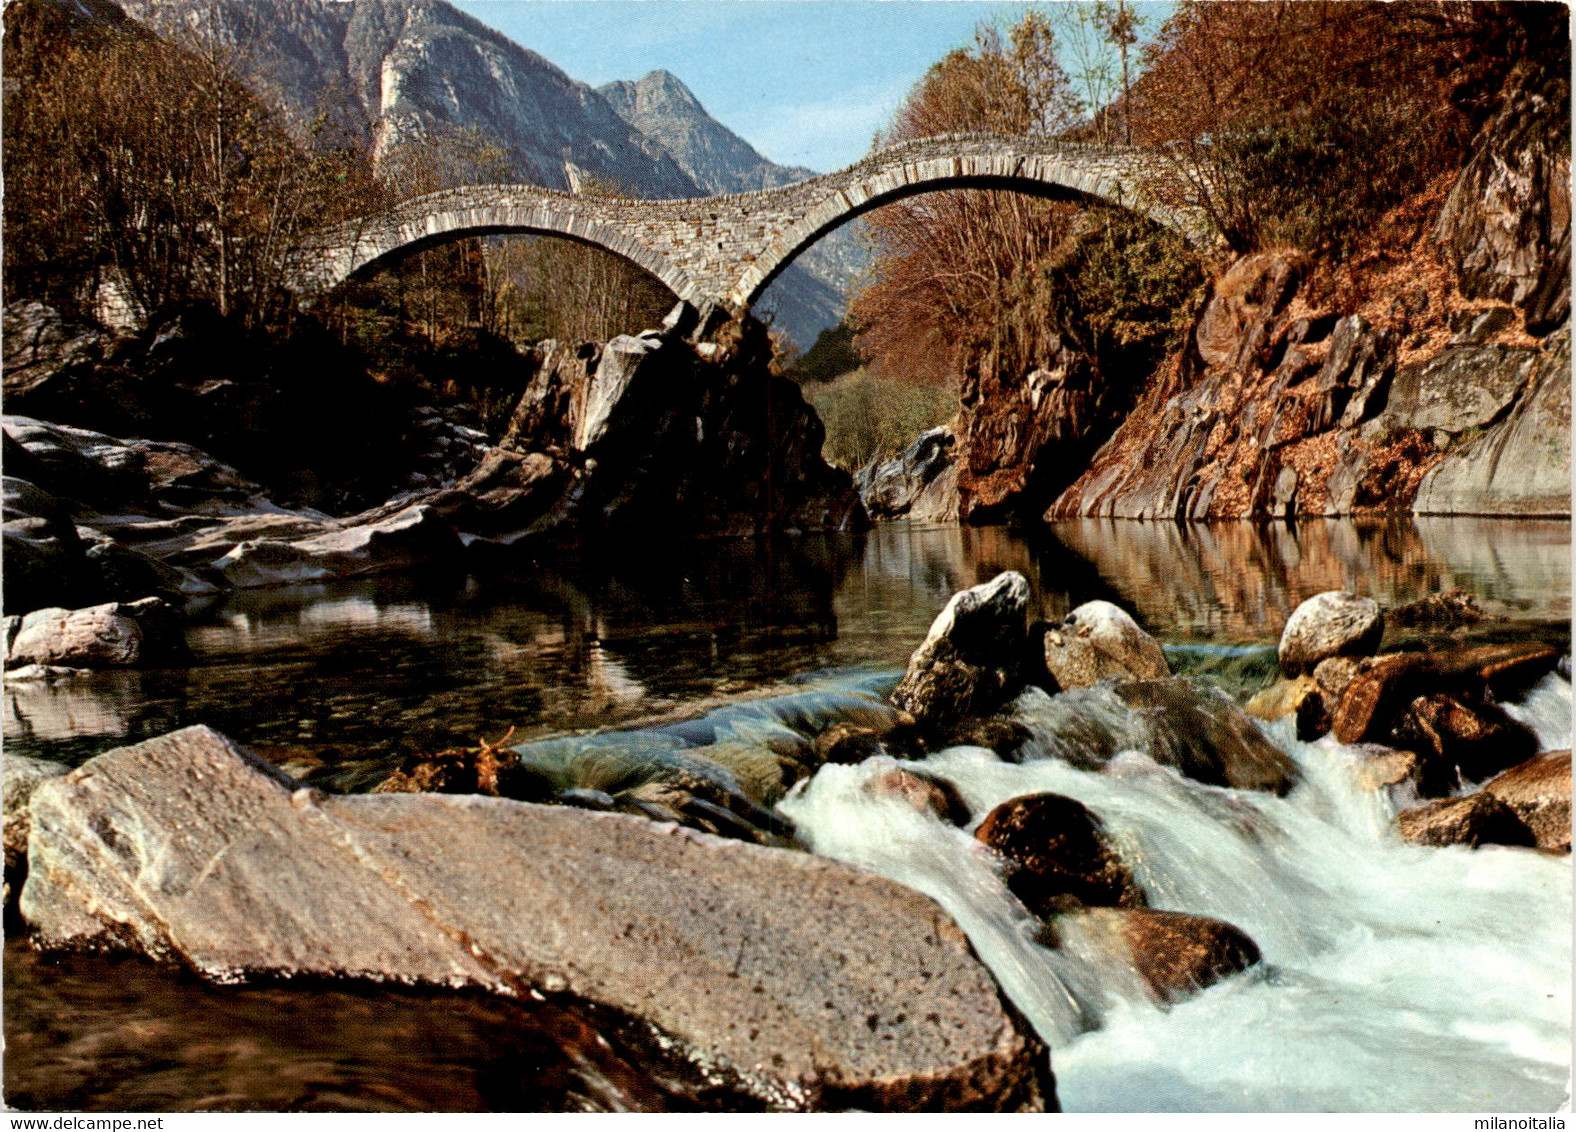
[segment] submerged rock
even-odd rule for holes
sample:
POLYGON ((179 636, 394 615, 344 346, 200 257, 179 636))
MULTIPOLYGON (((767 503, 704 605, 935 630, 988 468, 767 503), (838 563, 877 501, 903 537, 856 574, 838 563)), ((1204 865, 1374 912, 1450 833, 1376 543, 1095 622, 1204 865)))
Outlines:
POLYGON ((1148 900, 1111 844, 1100 819, 1077 800, 1051 793, 1015 798, 993 808, 975 832, 975 837, 1013 864, 1007 886, 1032 913, 1043 918, 1082 906, 1144 907, 1148 900))
POLYGON ((1472 593, 1459 589, 1452 589, 1444 592, 1430 594, 1420 599, 1389 610, 1386 614, 1386 623, 1401 626, 1425 626, 1440 628, 1476 623, 1487 616, 1472 593))
POLYGON ((1326 591, 1306 600, 1295 609, 1284 626, 1278 650, 1280 664, 1286 675, 1295 676, 1311 670, 1323 660, 1339 655, 1352 656, 1370 655, 1378 649, 1383 635, 1384 619, 1377 602, 1346 591, 1326 591))
POLYGON ((1214 785, 1287 794, 1299 779, 1291 757, 1270 741, 1237 703, 1211 683, 1191 677, 1173 677, 1165 680, 1103 684, 1050 696, 1032 687, 1014 705, 1013 717, 1029 727, 1035 738, 1025 746, 1025 757, 1057 757, 1081 769, 1102 770, 1122 751, 1135 751, 1194 780, 1214 785))
POLYGON ((1130 967, 1157 1002, 1172 1003, 1261 962, 1261 953, 1255 942, 1240 929, 1224 921, 1181 913, 1135 908, 1089 908, 1056 916, 1047 926, 1057 945, 1074 947, 1082 952, 1104 955, 1130 967))
POLYGON ((6 668, 10 669, 33 665, 90 668, 132 667, 183 658, 187 652, 179 614, 164 600, 152 597, 129 603, 109 603, 76 610, 53 608, 36 610, 21 618, 7 634, 6 668))
POLYGON ((942 778, 922 772, 910 767, 892 767, 876 774, 866 781, 863 788, 872 798, 898 800, 917 809, 928 810, 941 820, 960 827, 966 825, 971 818, 971 812, 961 794, 953 784, 942 778))
POLYGON ((1019 668, 1026 633, 1025 616, 1029 595, 1028 583, 1021 574, 1007 570, 991 581, 955 594, 932 624, 924 642, 912 653, 907 671, 890 698, 895 706, 912 714, 923 732, 934 734, 967 717, 994 714, 1017 692, 1021 680, 1019 668))
POLYGON ((988 749, 1006 761, 1018 761, 1018 753, 1024 742, 1032 737, 1032 732, 1025 726, 1017 721, 999 718, 967 720, 947 731, 937 744, 943 746, 975 746, 988 749))
POLYGON ((822 858, 728 841, 628 816, 478 797, 428 794, 333 797, 306 789, 212 730, 197 726, 105 755, 34 790, 30 872, 20 908, 43 948, 111 947, 182 961, 208 979, 229 982, 260 975, 355 977, 521 994, 528 987, 585 998, 650 1024, 724 1088, 738 1088, 773 1108, 1015 1109, 1040 1107, 1043 1048, 1016 1023, 961 932, 930 899, 876 876, 822 858))
POLYGON ((1185 775, 1203 783, 1286 794, 1299 780, 1291 758, 1265 736, 1251 718, 1226 694, 1208 683, 1184 678, 1118 684, 1114 690, 1123 703, 1132 710, 1149 737, 1145 750, 1158 763, 1175 768, 1185 775))
POLYGON ((882 735, 877 729, 844 722, 835 724, 818 735, 814 742, 814 749, 819 761, 840 764, 855 764, 882 753, 882 735))
POLYGON ((1138 626, 1129 614, 1109 601, 1090 601, 1074 609, 1060 626, 1048 628, 1043 641, 1046 668, 1062 689, 1085 687, 1111 677, 1142 680, 1167 678, 1171 673, 1159 644, 1138 626))

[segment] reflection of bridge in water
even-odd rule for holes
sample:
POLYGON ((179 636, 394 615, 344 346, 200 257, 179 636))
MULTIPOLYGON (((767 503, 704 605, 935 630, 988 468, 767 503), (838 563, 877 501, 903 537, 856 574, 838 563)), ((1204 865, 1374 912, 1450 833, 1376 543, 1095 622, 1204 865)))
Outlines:
POLYGON ((684 299, 698 304, 713 299, 735 310, 747 309, 789 262, 819 237, 865 211, 917 194, 952 188, 1006 189, 1060 199, 1096 200, 1130 209, 1199 243, 1215 238, 1205 210, 1195 205, 1175 162, 1161 151, 1061 143, 1043 139, 986 135, 947 135, 906 143, 877 152, 845 170, 772 190, 715 197, 668 200, 628 200, 575 195, 523 185, 468 186, 413 198, 386 212, 320 231, 303 243, 295 272, 298 292, 317 295, 387 260, 450 238, 501 233, 528 233, 562 236, 604 248, 639 265, 684 299))

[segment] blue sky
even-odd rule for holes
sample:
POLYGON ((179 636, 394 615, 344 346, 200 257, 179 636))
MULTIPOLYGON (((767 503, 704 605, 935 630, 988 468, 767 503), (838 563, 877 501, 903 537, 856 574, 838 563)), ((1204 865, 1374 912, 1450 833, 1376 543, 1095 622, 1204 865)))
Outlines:
MULTIPOLYGON (((635 79, 659 67, 679 76, 714 116, 775 162, 828 171, 846 166, 867 152, 873 137, 932 63, 954 48, 971 43, 974 25, 997 14, 1010 18, 1024 6, 984 0, 453 0, 456 6, 552 61, 573 77, 596 86, 617 79, 635 79)), ((1143 4, 1155 27, 1171 4, 1143 4)))

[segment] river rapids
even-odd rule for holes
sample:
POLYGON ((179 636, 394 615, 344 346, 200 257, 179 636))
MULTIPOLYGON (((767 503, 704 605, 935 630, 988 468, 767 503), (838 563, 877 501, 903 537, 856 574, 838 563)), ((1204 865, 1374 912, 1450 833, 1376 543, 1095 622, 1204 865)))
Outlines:
MULTIPOLYGON (((899 801, 873 798, 861 787, 895 761, 884 757, 823 769, 778 804, 813 851, 870 870, 930 895, 956 919, 1005 992, 1050 1046, 1060 1101, 1067 1111, 1549 1111, 1567 1102, 1569 1069, 1571 860, 1512 848, 1420 848, 1399 839, 1387 797, 1359 785, 1357 754, 1328 737, 1312 744, 1296 741, 1287 722, 1266 731, 1298 764, 1302 782, 1286 797, 1202 785, 1129 750, 1099 772, 1076 769, 1044 748, 1043 727, 1013 765, 980 748, 958 747, 932 754, 919 765, 956 785, 978 821, 1000 802, 1048 791, 1075 798, 1099 816, 1154 908, 1213 916, 1243 928, 1261 947, 1264 963, 1167 1008, 1150 1001, 1127 965, 1071 937, 1056 951, 1037 944, 1033 918, 1008 891, 998 865, 970 833, 899 801)), ((1513 709, 1549 750, 1570 746, 1570 682, 1552 674, 1513 709)), ((1034 691, 1019 698, 1014 715, 1033 730, 1052 700, 1034 691)))

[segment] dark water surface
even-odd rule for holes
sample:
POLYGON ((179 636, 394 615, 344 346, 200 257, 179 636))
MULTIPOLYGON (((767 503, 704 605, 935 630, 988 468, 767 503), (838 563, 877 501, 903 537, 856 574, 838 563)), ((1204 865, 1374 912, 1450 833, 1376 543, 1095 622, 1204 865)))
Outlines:
MULTIPOLYGON (((97 674, 57 685, 7 684, 3 733, 9 751, 72 762, 189 724, 206 723, 259 751, 298 777, 332 790, 365 790, 409 755, 514 732, 513 742, 685 714, 827 670, 900 667, 951 593, 1012 568, 1030 578, 1037 615, 1055 618, 1094 597, 1119 602, 1180 656, 1266 656, 1290 610, 1311 594, 1338 587, 1372 595, 1386 607, 1459 586, 1500 618, 1481 633, 1569 640, 1571 525, 1561 522, 1422 519, 1367 525, 1327 520, 1267 527, 1090 521, 1060 523, 1028 541, 1003 529, 891 524, 863 536, 614 547, 593 566, 519 560, 467 579, 403 579, 240 593, 200 613, 187 635, 195 658, 190 668, 97 674)), ((596 1022, 557 1007, 359 988, 203 986, 137 960, 35 957, 13 941, 5 954, 6 1102, 19 1107, 146 1110, 203 1108, 486 1109, 692 1108, 698 1101, 641 1052, 616 1052, 597 1037, 596 1022)))

